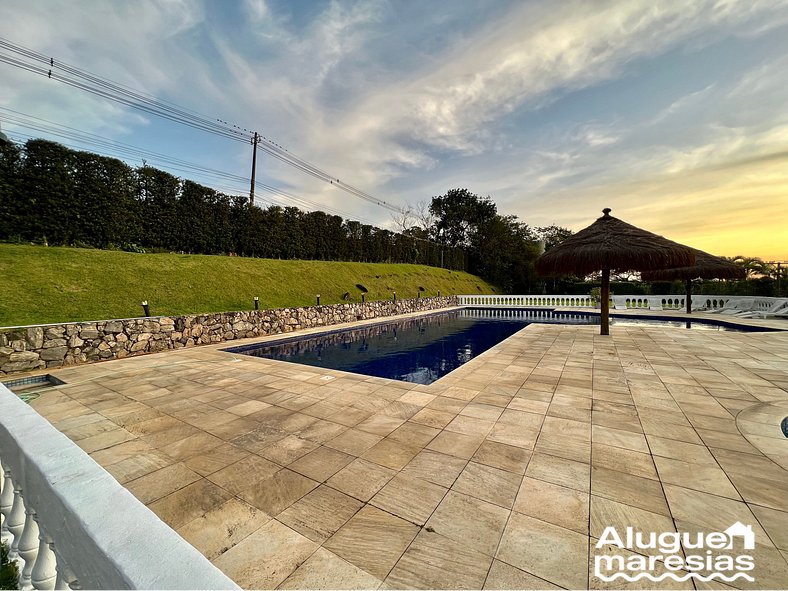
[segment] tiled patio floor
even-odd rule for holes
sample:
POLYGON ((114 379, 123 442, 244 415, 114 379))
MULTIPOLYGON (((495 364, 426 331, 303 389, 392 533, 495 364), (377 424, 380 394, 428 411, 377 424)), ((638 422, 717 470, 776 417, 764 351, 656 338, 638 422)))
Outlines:
MULTIPOLYGON (((55 375, 68 383, 37 398, 32 405, 235 581, 246 588, 606 588, 592 573, 597 538, 607 525, 644 531, 722 531, 737 520, 753 526, 756 538, 754 585, 740 579, 730 585, 746 588, 783 588, 788 583, 788 442, 780 432, 779 419, 788 414, 788 333, 733 333, 678 329, 613 327, 611 337, 599 337, 597 327, 532 325, 429 387, 223 353, 217 345, 60 370, 55 375)), ((666 586, 694 589, 692 580, 666 586)), ((726 585, 697 583, 699 589, 726 585)))

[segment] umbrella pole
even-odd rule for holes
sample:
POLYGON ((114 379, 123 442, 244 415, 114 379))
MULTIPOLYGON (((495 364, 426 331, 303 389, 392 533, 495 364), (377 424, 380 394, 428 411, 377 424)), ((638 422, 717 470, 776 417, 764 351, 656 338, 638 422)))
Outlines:
POLYGON ((692 279, 686 279, 686 310, 687 314, 691 314, 691 309, 692 303, 691 299, 692 293, 692 279))
POLYGON ((610 282, 610 269, 603 269, 602 272, 601 299, 601 335, 609 335, 609 316, 610 282))

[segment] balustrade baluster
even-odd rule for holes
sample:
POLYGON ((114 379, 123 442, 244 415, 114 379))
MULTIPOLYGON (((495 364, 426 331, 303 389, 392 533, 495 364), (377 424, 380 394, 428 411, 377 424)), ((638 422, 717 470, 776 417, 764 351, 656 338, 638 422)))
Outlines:
POLYGON ((10 547, 9 559, 14 560, 18 557, 18 549, 21 533, 24 527, 25 515, 21 486, 15 483, 13 489, 14 498, 11 510, 8 516, 8 529, 13 537, 12 543, 10 547))
POLYGON ((2 516, 2 524, 0 527, 0 532, 2 540, 10 539, 11 534, 8 528, 8 521, 13 503, 13 486, 10 469, 3 470, 3 483, 2 492, 0 492, 0 513, 2 516))
POLYGON ((21 589, 31 589, 31 577, 34 564, 38 553, 39 545, 39 530, 37 522, 35 518, 36 514, 33 509, 27 507, 26 512, 25 522, 18 548, 19 555, 24 561, 24 566, 20 574, 19 584, 21 589))
POLYGON ((55 584, 55 590, 70 590, 74 591, 82 589, 81 585, 69 567, 65 564, 61 565, 61 561, 57 561, 56 566, 57 576, 55 584))
MULTIPOLYGON (((50 541, 49 537, 41 528, 41 524, 39 523, 39 545, 38 554, 31 575, 31 582, 34 589, 44 591, 50 591, 54 589, 57 575, 56 566, 56 557, 53 550, 54 544, 50 541)), ((38 521, 37 516, 33 517, 38 521)))

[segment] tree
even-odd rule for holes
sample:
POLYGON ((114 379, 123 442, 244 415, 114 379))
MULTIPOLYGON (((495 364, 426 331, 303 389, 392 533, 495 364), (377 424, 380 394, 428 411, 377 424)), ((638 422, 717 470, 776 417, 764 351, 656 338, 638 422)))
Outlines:
POLYGON ((409 230, 410 228, 415 226, 417 220, 414 209, 410 205, 406 205, 403 209, 390 214, 390 217, 394 225, 397 232, 403 233, 409 230))
POLYGON ((179 250, 184 250, 191 253, 204 253, 208 254, 217 252, 216 245, 211 242, 212 227, 219 221, 213 218, 210 203, 215 197, 215 191, 188 180, 183 183, 177 209, 177 219, 182 230, 180 237, 180 243, 179 250))
POLYGON ((430 211, 430 203, 424 201, 420 201, 413 205, 408 204, 401 210, 390 215, 397 231, 409 235, 418 236, 427 235, 433 227, 435 223, 435 217, 430 211))
POLYGON ((75 224, 81 213, 74 206, 74 188, 75 152, 55 142, 32 139, 25 144, 25 154, 18 185, 20 192, 18 202, 22 208, 20 223, 20 233, 25 238, 33 240, 42 240, 49 244, 71 244, 75 233, 75 224))
POLYGON ((208 205, 213 221, 211 225, 210 240, 210 250, 215 253, 222 254, 226 254, 235 251, 233 236, 232 215, 232 197, 218 192, 211 192, 208 205))
POLYGON ((418 227, 425 232, 427 232, 435 225, 435 217, 430 210, 430 203, 426 201, 418 201, 412 208, 413 214, 416 218, 418 227))
POLYGON ((360 222, 349 220, 343 222, 343 228, 348 243, 346 253, 346 260, 355 261, 363 261, 364 254, 362 240, 362 225, 360 222))
POLYGON ((536 235, 540 241, 544 243, 545 252, 549 250, 573 234, 572 230, 562 227, 554 225, 542 227, 536 227, 536 235))
POLYGON ((444 196, 434 197, 429 209, 436 219, 431 233, 446 245, 465 248, 468 256, 468 270, 483 277, 507 291, 525 290, 529 288, 534 277, 533 263, 538 255, 537 238, 533 231, 514 216, 502 216, 498 214, 496 205, 488 198, 483 198, 465 189, 452 189, 444 196))
POLYGON ((768 276, 771 271, 770 265, 764 262, 761 258, 755 257, 749 257, 738 255, 737 256, 727 259, 744 268, 747 274, 747 278, 752 278, 760 276, 768 276))
POLYGON ((104 248, 139 242, 141 237, 141 228, 136 197, 136 184, 133 170, 126 164, 118 159, 100 156, 89 152, 76 152, 72 154, 74 165, 71 175, 74 183, 73 200, 71 206, 74 211, 74 224, 72 241, 104 248))
POLYGON ((451 189, 443 196, 433 197, 429 209, 430 213, 436 218, 434 232, 438 241, 450 246, 461 247, 470 247, 474 242, 480 225, 491 220, 497 213, 496 205, 488 198, 483 198, 470 192, 466 189, 451 189))
POLYGON ((19 202, 21 196, 18 187, 19 175, 22 164, 21 151, 17 145, 9 141, 0 141, 0 238, 8 239, 18 233, 20 223, 19 216, 23 214, 23 206, 19 202))
POLYGON ((136 170, 138 187, 137 192, 137 198, 140 203, 141 214, 142 236, 141 242, 147 247, 175 250, 181 250, 179 241, 182 229, 178 216, 178 202, 180 195, 181 183, 178 178, 166 172, 144 165, 136 170))
POLYGON ((533 277, 533 264, 538 254, 538 249, 534 234, 526 224, 519 222, 516 216, 503 216, 497 215, 482 226, 478 234, 479 240, 476 264, 478 273, 507 292, 512 293, 528 291, 533 277))
MULTIPOLYGON (((436 233, 428 206, 422 203, 412 210, 402 233, 394 233, 318 211, 307 213, 297 208, 272 206, 266 209, 251 205, 245 198, 233 197, 189 180, 183 180, 145 164, 135 169, 116 159, 69 149, 57 143, 41 140, 29 140, 22 149, 9 142, 0 144, 0 239, 44 240, 48 243, 97 247, 185 251, 203 254, 234 252, 256 257, 370 261, 417 262, 466 270, 470 259, 462 249, 447 245, 439 246, 427 241, 436 233)), ((444 202, 449 220, 463 228, 463 237, 452 242, 470 243, 476 228, 496 210, 493 203, 457 189, 444 202), (474 211, 480 215, 469 216, 470 224, 461 216, 474 211), (456 207, 465 208, 461 214, 455 213, 456 207)), ((446 236, 453 237, 454 230, 450 227, 446 236)))

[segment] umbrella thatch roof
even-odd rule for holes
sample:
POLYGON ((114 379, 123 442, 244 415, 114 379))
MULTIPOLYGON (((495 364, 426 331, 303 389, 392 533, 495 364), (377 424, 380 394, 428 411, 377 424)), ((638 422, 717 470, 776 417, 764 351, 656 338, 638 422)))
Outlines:
POLYGON ((542 275, 556 275, 572 273, 583 275, 605 269, 620 271, 636 270, 640 271, 689 266, 695 263, 695 255, 690 248, 629 224, 609 215, 610 209, 605 208, 603 217, 598 218, 593 224, 566 239, 541 256, 535 263, 536 271, 542 275))
POLYGON ((722 258, 697 249, 692 248, 695 255, 695 264, 690 266, 642 272, 642 279, 648 281, 662 281, 704 279, 746 279, 746 270, 742 267, 722 258))

